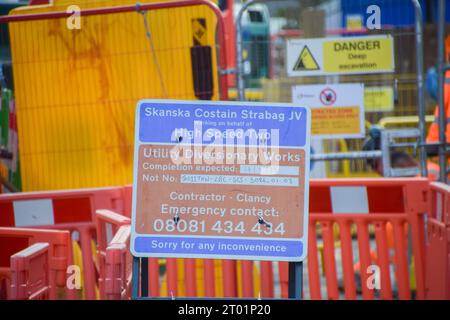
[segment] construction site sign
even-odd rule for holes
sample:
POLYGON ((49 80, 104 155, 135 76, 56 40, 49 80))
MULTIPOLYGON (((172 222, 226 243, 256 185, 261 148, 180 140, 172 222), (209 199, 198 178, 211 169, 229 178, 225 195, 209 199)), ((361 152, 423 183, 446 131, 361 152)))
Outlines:
POLYGON ((143 100, 138 103, 136 115, 132 226, 131 253, 138 257, 168 257, 292 261, 302 261, 307 253, 308 204, 309 194, 310 112, 308 108, 292 104, 281 104, 191 101, 143 100))
POLYGON ((292 87, 292 97, 295 104, 305 105, 311 108, 312 119, 311 128, 311 135, 323 138, 359 138, 365 136, 364 115, 364 84, 358 83, 356 84, 310 85, 300 85, 292 87))
POLYGON ((287 41, 287 72, 288 76, 315 76, 335 74, 354 74, 377 73, 394 72, 395 68, 394 57, 394 46, 392 37, 388 36, 359 36, 357 37, 323 38, 307 39, 293 39, 287 41))

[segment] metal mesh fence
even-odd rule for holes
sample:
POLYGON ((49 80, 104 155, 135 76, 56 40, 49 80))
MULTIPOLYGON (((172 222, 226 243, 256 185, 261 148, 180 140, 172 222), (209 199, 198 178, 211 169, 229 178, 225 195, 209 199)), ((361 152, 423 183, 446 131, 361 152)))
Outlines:
MULTIPOLYGON (((417 75, 415 39, 415 11, 411 0, 375 1, 380 11, 381 28, 369 30, 366 24, 370 16, 367 10, 372 2, 363 0, 349 1, 298 1, 264 2, 270 19, 261 23, 252 23, 250 13, 243 16, 244 77, 246 88, 250 88, 247 98, 253 100, 257 98, 269 102, 292 102, 292 87, 297 85, 351 83, 363 83, 366 89, 378 92, 386 89, 393 101, 388 105, 377 102, 367 103, 365 112, 366 128, 379 123, 384 117, 398 117, 399 124, 392 123, 390 127, 401 128, 407 126, 418 127, 417 123, 404 124, 401 117, 418 115, 416 79, 417 75), (393 38, 395 69, 393 73, 347 74, 320 76, 289 77, 286 71, 287 43, 289 39, 323 38, 330 37, 349 38, 357 36, 379 36, 387 35, 393 38), (252 29, 261 28, 270 21, 270 25, 265 26, 271 32, 267 40, 251 37, 252 29), (252 59, 252 57, 265 55, 264 50, 268 50, 269 60, 252 59), (265 68, 269 69, 267 77, 257 76, 264 73, 265 68), (254 95, 255 87, 260 87, 260 95, 254 95), (244 50, 259 50, 258 53, 248 53, 244 50)), ((347 160, 326 162, 326 172, 328 177, 374 176, 364 160, 347 160)), ((424 53, 425 69, 436 64, 436 33, 435 26, 427 25, 424 29, 424 53)), ((323 152, 350 151, 358 151, 362 149, 363 139, 328 140, 323 140, 323 152)), ((426 113, 432 114, 436 102, 426 95, 426 113)), ((252 5, 249 9, 264 11, 261 5, 252 5)), ((408 149, 410 153, 415 154, 413 149, 408 149)))

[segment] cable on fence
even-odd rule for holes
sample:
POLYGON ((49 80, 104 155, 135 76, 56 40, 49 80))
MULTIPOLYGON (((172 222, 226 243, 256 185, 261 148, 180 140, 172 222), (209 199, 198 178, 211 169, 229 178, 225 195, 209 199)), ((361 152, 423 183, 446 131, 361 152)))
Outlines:
POLYGON ((138 2, 136 5, 136 11, 137 13, 142 15, 146 36, 149 41, 150 45, 152 58, 157 70, 158 76, 159 78, 162 91, 165 98, 168 98, 168 94, 163 78, 161 68, 159 62, 157 58, 156 51, 154 45, 153 39, 151 33, 149 29, 147 16, 148 12, 147 10, 145 11, 141 11, 140 9, 140 5, 138 2))

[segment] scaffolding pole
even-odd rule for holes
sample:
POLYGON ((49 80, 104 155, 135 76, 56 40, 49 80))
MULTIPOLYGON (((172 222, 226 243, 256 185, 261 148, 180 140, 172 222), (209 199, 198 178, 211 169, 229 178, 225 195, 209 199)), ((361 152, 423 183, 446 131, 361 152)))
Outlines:
POLYGON ((444 96, 445 74, 448 68, 444 54, 445 32, 445 5, 446 0, 439 0, 438 15, 438 35, 437 39, 438 43, 438 64, 437 68, 438 74, 438 106, 439 114, 438 118, 439 134, 439 164, 440 168, 439 181, 447 184, 447 162, 446 139, 446 122, 447 122, 444 96))

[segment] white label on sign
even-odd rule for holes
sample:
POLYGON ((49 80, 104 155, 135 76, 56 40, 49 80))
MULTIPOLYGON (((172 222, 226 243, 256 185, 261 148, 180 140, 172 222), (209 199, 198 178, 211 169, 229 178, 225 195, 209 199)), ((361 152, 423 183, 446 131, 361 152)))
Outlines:
POLYGON ((14 201, 13 203, 15 223, 16 227, 36 226, 49 225, 54 225, 54 219, 52 201, 49 199, 45 199, 43 200, 36 200, 14 201))
POLYGON ((356 213, 365 214, 369 213, 367 191, 366 187, 331 187, 332 212, 336 214, 342 213, 345 214, 351 214, 356 213))

